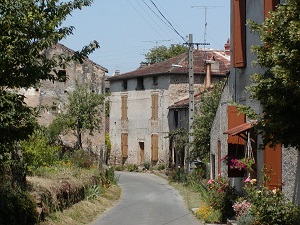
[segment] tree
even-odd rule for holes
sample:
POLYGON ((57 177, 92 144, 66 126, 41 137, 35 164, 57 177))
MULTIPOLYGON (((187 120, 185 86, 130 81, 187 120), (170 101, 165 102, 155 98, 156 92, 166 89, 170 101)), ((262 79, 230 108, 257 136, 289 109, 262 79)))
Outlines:
POLYGON ((206 159, 209 157, 210 145, 210 133, 211 129, 218 105, 224 84, 224 82, 221 82, 213 85, 215 86, 211 89, 207 89, 201 93, 201 96, 199 110, 195 115, 194 120, 194 137, 193 148, 191 154, 191 159, 206 159))
POLYGON ((149 52, 144 54, 145 58, 148 61, 146 62, 152 64, 164 61, 168 59, 176 56, 180 54, 188 51, 188 48, 185 46, 178 44, 173 44, 168 48, 165 46, 164 45, 152 48, 149 52))
POLYGON ((252 47, 253 52, 257 54, 257 64, 266 70, 263 74, 257 74, 252 75, 253 84, 249 88, 252 98, 259 100, 262 107, 262 113, 259 119, 259 128, 261 131, 265 145, 270 144, 275 144, 279 143, 288 146, 292 146, 300 148, 300 120, 299 116, 300 106, 300 38, 299 34, 300 26, 300 2, 297 0, 289 0, 287 5, 279 5, 276 10, 270 13, 269 17, 264 21, 262 25, 249 21, 250 28, 259 34, 262 42, 262 45, 252 47))
MULTIPOLYGON (((82 9, 82 7, 91 5, 92 0, 77 0, 66 2, 62 2, 58 0, 2 0, 0 3, 0 92, 0 106, 1 112, 0 121, 0 130, 1 134, 0 141, 0 174, 7 178, 0 180, 7 180, 8 173, 13 173, 12 158, 18 165, 20 161, 16 153, 19 141, 28 139, 29 135, 33 133, 36 123, 36 115, 33 109, 28 107, 24 102, 24 96, 15 93, 13 89, 22 87, 26 88, 36 86, 40 80, 48 80, 55 81, 60 80, 66 75, 59 72, 59 68, 64 68, 70 60, 75 60, 80 61, 90 53, 100 46, 95 41, 86 46, 80 51, 75 52, 73 56, 57 55, 51 58, 46 57, 45 50, 72 33, 74 27, 62 27, 62 22, 76 9, 82 9)), ((16 179, 12 176, 11 180, 16 179)))
POLYGON ((101 122, 101 118, 100 114, 102 110, 102 106, 104 102, 104 96, 94 93, 84 86, 79 85, 76 81, 75 90, 68 94, 68 101, 66 105, 66 112, 59 115, 55 120, 60 122, 65 129, 69 129, 73 130, 75 135, 77 138, 76 148, 82 148, 82 133, 88 130, 91 134, 95 130, 100 128, 101 122))

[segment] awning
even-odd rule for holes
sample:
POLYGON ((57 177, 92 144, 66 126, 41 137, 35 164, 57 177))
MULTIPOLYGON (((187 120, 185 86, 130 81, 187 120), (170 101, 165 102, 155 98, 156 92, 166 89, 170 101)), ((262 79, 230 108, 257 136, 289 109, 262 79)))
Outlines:
POLYGON ((238 135, 239 136, 246 140, 246 136, 248 136, 243 132, 245 132, 251 129, 256 122, 249 122, 242 124, 230 129, 223 132, 224 134, 228 134, 234 136, 238 135))

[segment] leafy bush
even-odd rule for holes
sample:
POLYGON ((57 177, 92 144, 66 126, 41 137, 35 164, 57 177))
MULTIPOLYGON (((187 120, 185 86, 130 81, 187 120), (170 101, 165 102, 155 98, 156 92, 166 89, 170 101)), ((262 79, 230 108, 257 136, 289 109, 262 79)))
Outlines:
POLYGON ((218 210, 216 210, 204 203, 196 212, 196 214, 197 218, 207 223, 217 223, 221 222, 222 213, 218 210))
POLYGON ((238 193, 237 192, 234 188, 230 186, 228 178, 227 178, 223 176, 218 176, 217 179, 213 180, 212 179, 208 181, 208 193, 207 202, 210 206, 216 210, 219 210, 222 214, 222 222, 225 222, 227 218, 234 216, 233 206, 232 208, 233 203, 232 202, 238 197, 238 193))
POLYGON ((138 166, 135 164, 129 164, 127 167, 127 168, 129 172, 133 172, 138 170, 138 166))
POLYGON ((91 200, 96 198, 97 197, 102 195, 103 194, 103 190, 102 186, 96 185, 92 185, 94 186, 91 186, 87 188, 86 187, 85 194, 85 199, 87 200, 91 200))
POLYGON ((82 149, 78 149, 80 150, 77 150, 71 155, 70 160, 74 165, 80 168, 86 168, 88 169, 92 167, 94 162, 92 157, 90 156, 88 152, 87 152, 82 149))
POLYGON ((0 224, 13 225, 32 225, 37 223, 36 207, 37 207, 32 197, 26 192, 19 189, 8 187, 1 187, 0 192, 0 224))
POLYGON ((46 166, 53 165, 58 159, 59 152, 61 151, 61 147, 59 146, 54 145, 50 145, 47 137, 45 133, 41 130, 36 130, 34 134, 32 135, 28 141, 23 141, 22 140, 21 145, 23 148, 23 158, 29 172, 31 172, 35 169, 42 166, 46 166))
POLYGON ((119 165, 114 167, 116 171, 122 171, 126 168, 122 165, 119 165))
POLYGON ((254 217, 254 221, 258 224, 271 225, 277 224, 284 225, 293 225, 300 221, 299 214, 299 208, 295 206, 290 202, 286 199, 282 191, 278 188, 271 190, 267 187, 261 186, 256 186, 256 180, 248 178, 245 181, 246 185, 245 186, 246 194, 247 192, 246 200, 250 202, 251 206, 249 210, 250 214, 254 217))
POLYGON ((146 170, 149 170, 150 168, 150 162, 144 162, 144 166, 146 170))

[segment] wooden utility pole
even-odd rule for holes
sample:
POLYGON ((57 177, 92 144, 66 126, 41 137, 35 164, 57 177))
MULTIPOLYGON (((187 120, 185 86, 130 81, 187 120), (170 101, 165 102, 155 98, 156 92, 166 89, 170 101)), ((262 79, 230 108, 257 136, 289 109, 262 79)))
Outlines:
POLYGON ((193 127, 194 119, 194 71, 193 66, 194 62, 193 57, 193 45, 194 47, 193 39, 193 35, 191 34, 189 34, 189 41, 188 46, 189 44, 188 64, 189 82, 189 143, 188 147, 186 151, 186 168, 187 172, 190 172, 190 153, 192 149, 192 144, 194 140, 194 131, 193 127))

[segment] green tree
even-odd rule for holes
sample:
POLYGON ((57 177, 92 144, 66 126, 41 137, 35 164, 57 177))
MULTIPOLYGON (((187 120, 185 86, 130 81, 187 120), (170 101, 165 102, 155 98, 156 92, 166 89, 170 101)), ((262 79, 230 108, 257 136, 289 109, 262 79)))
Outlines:
POLYGON ((201 93, 201 97, 199 109, 196 113, 194 119, 194 136, 193 149, 191 153, 191 159, 195 159, 199 158, 203 160, 209 158, 210 144, 210 133, 213 121, 214 120, 219 101, 222 91, 225 82, 221 82, 213 85, 215 86, 211 89, 207 89, 201 93))
POLYGON ((270 13, 269 17, 260 25, 249 20, 250 28, 259 34, 262 42, 262 45, 252 47, 252 49, 257 55, 257 62, 259 66, 265 69, 263 74, 257 74, 252 75, 253 84, 249 88, 252 98, 259 100, 262 107, 262 113, 259 119, 259 128, 261 131, 265 145, 270 143, 275 144, 280 143, 286 146, 292 146, 300 148, 300 120, 299 116, 300 106, 300 38, 299 34, 300 26, 300 2, 297 0, 289 0, 287 5, 279 5, 276 10, 270 13))
POLYGON ((77 141, 76 148, 82 148, 82 133, 88 130, 91 134, 95 130, 100 128, 101 124, 101 120, 102 106, 104 102, 104 96, 95 93, 89 90, 87 87, 80 85, 76 82, 75 86, 75 90, 68 94, 68 101, 65 106, 66 112, 59 115, 56 119, 55 123, 60 123, 65 129, 69 129, 73 130, 76 137, 77 137, 77 141))
POLYGON ((182 53, 187 52, 188 48, 185 46, 178 44, 171 44, 169 48, 165 46, 164 45, 152 48, 150 51, 144 54, 145 58, 147 61, 147 63, 153 64, 159 62, 161 62, 176 56, 182 53))
MULTIPOLYGON (((46 57, 45 50, 51 47, 72 33, 74 27, 63 27, 62 23, 74 10, 91 5, 92 0, 77 0, 66 2, 55 0, 2 0, 0 3, 0 94, 0 130, 1 134, 0 141, 0 172, 1 176, 10 176, 10 180, 15 180, 14 173, 14 165, 20 165, 20 160, 16 153, 18 149, 18 145, 19 141, 27 139, 34 130, 36 123, 36 115, 33 109, 28 107, 24 102, 24 96, 14 93, 13 89, 22 87, 26 88, 36 86, 40 80, 60 81, 65 74, 60 73, 58 68, 65 68, 68 62, 72 60, 80 61, 100 45, 95 41, 86 46, 80 51, 71 56, 57 55, 50 58, 46 57)), ((7 177, 1 181, 8 181, 7 177)))

